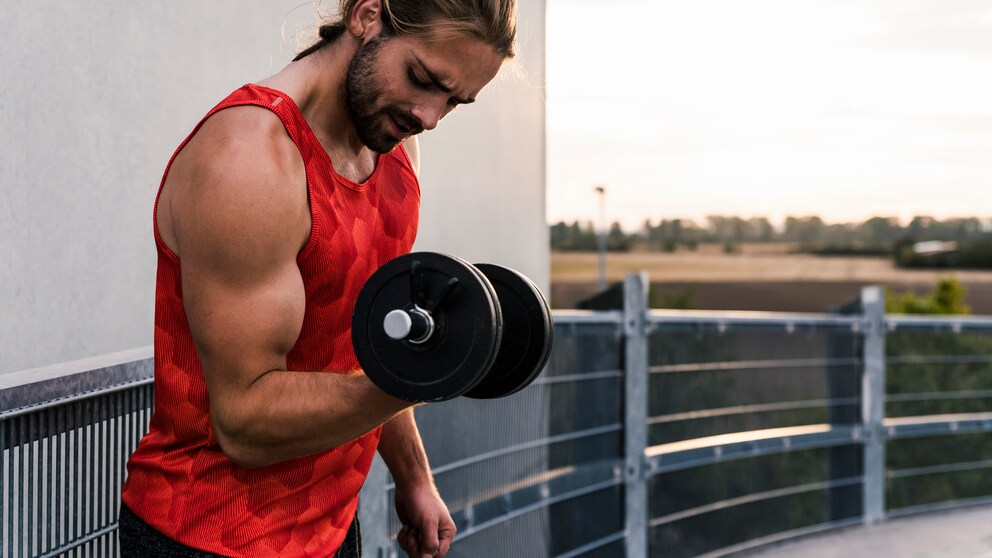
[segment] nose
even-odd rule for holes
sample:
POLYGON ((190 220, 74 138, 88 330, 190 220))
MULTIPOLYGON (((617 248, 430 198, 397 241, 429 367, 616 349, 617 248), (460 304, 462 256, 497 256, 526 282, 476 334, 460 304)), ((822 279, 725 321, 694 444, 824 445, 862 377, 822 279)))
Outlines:
POLYGON ((447 105, 447 98, 442 100, 432 99, 428 102, 416 105, 412 111, 412 115, 419 121, 422 128, 426 130, 431 130, 435 128, 444 114, 445 109, 447 105))

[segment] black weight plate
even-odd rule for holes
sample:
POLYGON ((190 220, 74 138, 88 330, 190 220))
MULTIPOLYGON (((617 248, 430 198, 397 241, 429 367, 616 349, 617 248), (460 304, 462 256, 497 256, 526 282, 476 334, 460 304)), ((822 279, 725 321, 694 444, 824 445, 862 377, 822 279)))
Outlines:
POLYGON ((370 277, 357 298, 352 318, 352 338, 357 357, 367 376, 380 388, 396 397, 417 402, 446 400, 460 395, 481 381, 489 367, 499 343, 501 334, 498 304, 488 283, 470 264, 454 257, 428 252, 420 252, 401 256, 385 264, 370 277), (424 344, 414 344, 404 340, 394 340, 385 333, 383 325, 386 316, 391 310, 412 308, 414 303, 411 267, 414 261, 420 261, 425 309, 430 309, 451 278, 458 278, 458 284, 443 303, 433 313, 437 330, 424 344))
POLYGON ((503 335, 494 363, 485 377, 478 385, 465 393, 466 397, 485 399, 503 397, 514 393, 526 387, 540 374, 549 358, 553 342, 553 325, 551 311, 543 295, 530 279, 514 270, 493 264, 476 264, 477 268, 489 279, 496 291, 503 320, 503 335))
POLYGON ((494 286, 482 271, 475 266, 465 262, 476 274, 479 279, 487 288, 493 301, 496 310, 495 315, 497 323, 497 338, 490 359, 486 364, 483 372, 475 383, 470 388, 465 390, 466 393, 483 381, 494 364, 498 356, 499 349, 502 345, 502 335, 504 331, 504 323, 500 304, 499 303, 498 294, 494 286))

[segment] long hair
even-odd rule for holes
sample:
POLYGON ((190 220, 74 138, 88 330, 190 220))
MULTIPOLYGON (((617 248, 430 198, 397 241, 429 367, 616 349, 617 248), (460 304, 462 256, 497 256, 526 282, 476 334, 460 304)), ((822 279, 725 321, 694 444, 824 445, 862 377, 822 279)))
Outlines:
MULTIPOLYGON (((493 47, 495 51, 506 59, 515 56, 516 15, 516 0, 382 0, 382 20, 383 30, 386 34, 412 37, 467 36, 480 40, 493 47)), ((339 0, 339 19, 319 26, 317 42, 301 52, 293 61, 301 59, 339 38, 346 30, 345 20, 354 8, 358 0, 339 0)))

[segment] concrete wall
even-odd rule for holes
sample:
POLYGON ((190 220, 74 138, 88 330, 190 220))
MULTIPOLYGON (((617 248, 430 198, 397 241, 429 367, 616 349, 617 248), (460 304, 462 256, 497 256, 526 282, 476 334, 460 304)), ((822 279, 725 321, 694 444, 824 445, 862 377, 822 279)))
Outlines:
POLYGON ((423 194, 422 205, 422 225, 416 249, 448 250, 475 263, 487 261, 512 267, 531 277, 549 297, 549 243, 545 212, 545 184, 546 168, 544 87, 545 65, 545 0, 522 0, 519 5, 518 54, 512 66, 505 66, 501 74, 480 96, 476 104, 458 109, 444 120, 437 129, 421 137, 423 194))
MULTIPOLYGON (((295 32, 316 22, 313 6, 282 0, 247 3, 223 0, 40 2, 25 0, 0 1, 0 207, 0 373, 22 370, 151 344, 155 258, 151 230, 152 203, 163 169, 175 147, 210 107, 236 87, 274 73, 291 59, 297 45, 295 32)), ((544 0, 527 0, 521 8, 522 60, 530 81, 507 79, 487 90, 476 105, 461 110, 423 142, 424 222, 417 248, 451 252, 475 261, 487 260, 516 267, 548 287, 548 259, 544 212, 544 0)))

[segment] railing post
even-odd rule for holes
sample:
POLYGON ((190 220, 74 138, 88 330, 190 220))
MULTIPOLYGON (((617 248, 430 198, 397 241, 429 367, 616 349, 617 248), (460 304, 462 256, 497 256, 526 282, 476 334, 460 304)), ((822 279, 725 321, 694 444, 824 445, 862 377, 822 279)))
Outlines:
POLYGON ((648 391, 647 298, 648 284, 647 273, 630 274, 625 278, 624 291, 624 332, 625 414, 624 418, 625 446, 625 527, 627 538, 627 558, 645 558, 648 554, 648 500, 645 455, 647 445, 648 391))
POLYGON ((362 556, 373 558, 389 558, 390 540, 388 529, 388 507, 386 486, 389 481, 388 469, 377 452, 360 495, 359 518, 361 527, 362 547, 362 556))
POLYGON ((864 323, 862 394, 862 421, 864 437, 863 454, 864 473, 863 498, 863 521, 867 524, 877 523, 885 518, 885 441, 884 421, 886 392, 885 321, 885 297, 883 288, 874 286, 862 288, 861 301, 864 323))

